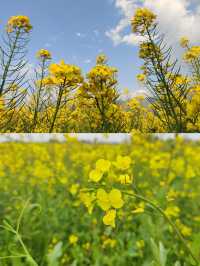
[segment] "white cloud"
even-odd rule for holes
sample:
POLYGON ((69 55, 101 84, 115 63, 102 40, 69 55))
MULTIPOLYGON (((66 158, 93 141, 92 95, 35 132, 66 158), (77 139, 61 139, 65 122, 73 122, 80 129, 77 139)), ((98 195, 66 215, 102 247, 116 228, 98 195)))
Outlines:
POLYGON ((145 7, 149 8, 157 14, 160 28, 160 31, 166 34, 167 40, 172 44, 176 43, 182 36, 188 36, 192 43, 194 43, 198 41, 200 34, 200 5, 199 1, 195 0, 134 0, 113 0, 115 7, 121 11, 122 17, 116 27, 106 32, 106 34, 113 42, 115 46, 122 43, 137 45, 142 39, 136 35, 131 33, 129 34, 126 33, 128 27, 130 27, 130 21, 133 15, 136 8, 141 7, 145 7))
POLYGON ((121 100, 126 101, 138 96, 143 96, 145 98, 149 96, 150 96, 149 90, 148 92, 145 88, 139 88, 136 90, 131 90, 127 93, 129 94, 124 94, 122 93, 120 97, 121 100))
POLYGON ((86 34, 78 32, 77 31, 76 36, 79 38, 85 38, 86 36, 86 34))
POLYGON ((130 25, 130 21, 133 14, 133 12, 137 7, 135 0, 113 0, 114 3, 115 1, 115 7, 119 9, 121 11, 122 17, 117 25, 114 29, 110 29, 112 30, 106 32, 106 35, 113 41, 114 45, 117 45, 121 43, 134 44, 138 43, 138 37, 134 37, 136 36, 132 34, 124 34, 124 30, 130 25))
POLYGON ((93 61, 91 59, 87 59, 85 60, 84 61, 85 64, 89 64, 93 61))

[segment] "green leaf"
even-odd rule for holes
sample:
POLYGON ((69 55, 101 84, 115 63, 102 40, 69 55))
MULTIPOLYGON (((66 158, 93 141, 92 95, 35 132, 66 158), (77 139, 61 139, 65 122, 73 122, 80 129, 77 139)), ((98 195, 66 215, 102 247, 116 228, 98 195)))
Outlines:
POLYGON ((51 253, 48 254, 48 259, 47 257, 48 262, 48 266, 59 266, 59 259, 62 255, 62 247, 63 243, 61 242, 59 242, 59 244, 58 242, 54 248, 51 253))
POLYGON ((167 259, 167 255, 168 251, 167 251, 162 243, 163 242, 159 242, 159 246, 155 243, 154 239, 151 239, 150 244, 151 242, 151 247, 154 259, 155 259, 157 266, 166 266, 167 259))

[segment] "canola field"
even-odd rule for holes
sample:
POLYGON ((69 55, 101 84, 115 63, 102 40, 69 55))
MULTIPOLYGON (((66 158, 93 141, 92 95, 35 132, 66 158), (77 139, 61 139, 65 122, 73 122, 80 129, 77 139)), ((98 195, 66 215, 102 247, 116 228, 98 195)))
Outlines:
MULTIPOLYGON (((186 36, 182 36, 180 40, 183 56, 174 56, 175 47, 180 45, 176 43, 173 48, 165 36, 166 32, 161 32, 157 14, 146 8, 138 8, 130 21, 130 31, 139 41, 138 54, 141 64, 136 77, 138 82, 127 88, 123 88, 119 81, 119 68, 111 66, 106 54, 97 55, 96 62, 86 73, 80 66, 74 65, 61 58, 60 62, 55 62, 54 56, 51 51, 44 49, 37 51, 31 51, 38 57, 35 65, 27 60, 27 52, 34 27, 38 29, 41 25, 33 25, 29 17, 23 15, 11 16, 5 26, 3 37, 0 41, 0 110, 1 114, 0 127, 0 133, 39 133, 44 132, 69 133, 73 132, 82 133, 129 133, 133 130, 137 130, 143 133, 179 133, 183 132, 190 133, 200 133, 200 49, 199 40, 195 41, 196 45, 186 36)), ((133 58, 133 71, 135 71, 134 60, 133 58)))
POLYGON ((134 134, 130 142, 115 144, 85 143, 69 138, 63 143, 54 142, 44 143, 32 143, 12 142, 0 143, 0 266, 38 266, 56 266, 60 265, 83 266, 124 266, 182 266, 199 265, 200 253, 200 141, 185 140, 179 135, 170 140, 164 140, 148 135, 140 135, 134 134))

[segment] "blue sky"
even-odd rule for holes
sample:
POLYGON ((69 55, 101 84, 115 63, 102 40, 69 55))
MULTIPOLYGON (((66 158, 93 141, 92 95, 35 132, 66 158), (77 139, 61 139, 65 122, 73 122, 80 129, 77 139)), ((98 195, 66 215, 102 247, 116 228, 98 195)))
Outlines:
POLYGON ((82 68, 84 72, 88 71, 95 63, 95 58, 98 53, 103 52, 108 56, 111 65, 119 68, 119 80, 121 89, 127 87, 130 89, 136 89, 138 86, 135 77, 139 70, 138 69, 141 63, 137 58, 137 46, 122 44, 115 46, 110 38, 106 36, 105 32, 115 27, 122 15, 111 0, 56 0, 14 0, 1 2, 1 11, 0 15, 1 23, 1 31, 9 17, 13 15, 26 15, 30 17, 33 26, 33 30, 29 47, 30 47, 28 56, 31 64, 35 61, 34 57, 37 50, 44 48, 49 49, 53 55, 53 60, 57 62, 61 59, 65 59, 66 62, 76 64, 82 68))

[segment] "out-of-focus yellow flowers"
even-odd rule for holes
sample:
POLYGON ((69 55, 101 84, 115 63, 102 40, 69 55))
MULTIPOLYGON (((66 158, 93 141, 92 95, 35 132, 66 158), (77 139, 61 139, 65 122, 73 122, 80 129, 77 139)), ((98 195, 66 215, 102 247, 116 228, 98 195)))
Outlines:
POLYGON ((78 236, 77 236, 73 234, 69 236, 69 243, 73 245, 75 245, 78 241, 78 236))
POLYGON ((199 58, 200 56, 200 46, 193 46, 187 50, 184 55, 184 57, 183 57, 186 62, 190 62, 194 60, 199 58))
POLYGON ((132 161, 130 157, 128 156, 122 156, 118 155, 116 160, 115 165, 118 169, 125 170, 129 168, 131 164, 132 161))
MULTIPOLYGON (((15 224, 26 199, 31 197, 31 209, 24 214, 24 219, 30 221, 23 224, 23 235, 33 234, 33 245, 28 246, 30 251, 38 253, 42 259, 44 255, 37 249, 38 245, 45 247, 50 254, 62 244, 63 256, 59 259, 63 261, 63 266, 78 258, 77 253, 87 257, 95 249, 109 252, 110 249, 116 251, 124 250, 124 245, 129 245, 130 249, 134 248, 138 255, 137 260, 144 261, 143 252, 148 253, 148 248, 146 237, 157 238, 163 241, 163 245, 169 249, 174 243, 174 234, 163 218, 150 204, 134 196, 139 195, 149 200, 160 207, 164 213, 175 225, 186 240, 196 244, 198 236, 200 219, 199 214, 199 198, 200 148, 199 141, 186 140, 178 135, 175 139, 164 140, 152 135, 147 135, 134 132, 129 142, 121 144, 82 143, 77 140, 63 143, 52 142, 48 143, 0 143, 0 201, 3 208, 1 214, 2 219, 10 218, 15 224), (90 173, 94 170, 99 172, 101 177, 91 179, 90 173), (47 238, 51 241, 46 245, 42 240, 47 238), (168 231, 167 241, 164 239, 168 231)), ((6 244, 0 246, 1 254, 9 255, 7 249, 7 244, 11 244, 12 238, 8 238, 8 233, 1 230, 1 238, 6 244)), ((179 249, 173 251, 172 258, 179 257, 179 249)), ((181 242, 176 238, 176 245, 181 247, 181 242)), ((152 259, 150 252, 148 258, 152 259)))

